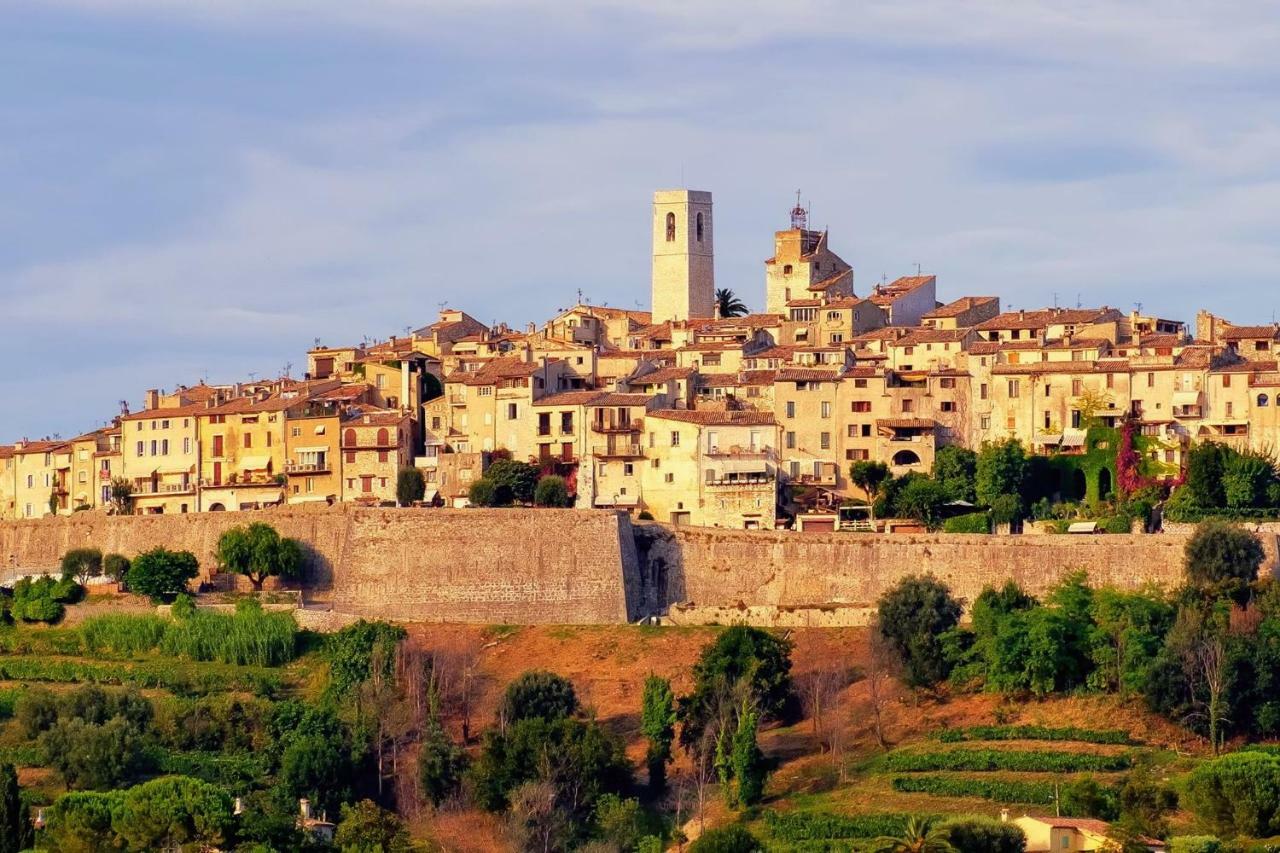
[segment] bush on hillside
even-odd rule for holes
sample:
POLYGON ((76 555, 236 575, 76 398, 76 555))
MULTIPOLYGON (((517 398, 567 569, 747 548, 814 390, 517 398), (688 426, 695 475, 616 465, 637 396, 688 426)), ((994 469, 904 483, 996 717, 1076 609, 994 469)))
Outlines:
POLYGON ((180 593, 186 592, 188 582, 199 575, 199 566, 195 555, 187 551, 171 551, 160 546, 140 555, 132 561, 125 579, 130 589, 157 602, 171 600, 180 593))

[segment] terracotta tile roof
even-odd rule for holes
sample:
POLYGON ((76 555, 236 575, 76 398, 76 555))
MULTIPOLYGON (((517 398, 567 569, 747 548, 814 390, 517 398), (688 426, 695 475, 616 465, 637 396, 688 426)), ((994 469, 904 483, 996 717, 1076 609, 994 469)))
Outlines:
POLYGON ((151 409, 123 415, 121 420, 130 421, 181 417, 189 417, 211 411, 205 403, 193 403, 177 407, 151 409))
POLYGON ((777 382, 835 382, 841 379, 840 373, 833 369, 828 370, 801 368, 785 368, 778 371, 776 379, 777 382))
POLYGON ((954 343, 961 342, 972 333, 970 329, 945 330, 925 328, 919 328, 892 342, 892 346, 911 346, 929 343, 954 343))
POLYGON ((1277 361, 1256 361, 1254 362, 1241 362, 1232 364, 1216 365, 1210 368, 1210 373, 1241 373, 1264 372, 1271 372, 1277 369, 1277 361))
POLYGON ((668 410, 651 411, 648 417, 704 425, 749 425, 776 426, 776 419, 772 413, 749 410, 668 410))
POLYGON ((1109 339, 1101 338, 1073 337, 1070 341, 1059 339, 1047 342, 1043 345, 1043 349, 1064 349, 1069 350, 1103 348, 1108 348, 1112 345, 1109 339))
POLYGON ((876 419, 876 428, 895 429, 933 429, 937 427, 937 423, 934 419, 920 418, 891 418, 887 419, 876 419))
POLYGON ((316 394, 314 398, 320 400, 353 401, 373 390, 373 386, 367 383, 355 383, 353 384, 345 384, 316 394))
POLYGON ((783 359, 788 359, 801 347, 790 345, 775 345, 775 346, 762 350, 757 351, 746 356, 747 358, 758 359, 768 359, 772 358, 783 359))
POLYGON ((342 419, 344 426, 397 426, 410 417, 409 413, 386 409, 353 407, 344 414, 342 419))
POLYGON ((641 359, 649 357, 648 354, 654 352, 650 350, 611 350, 597 352, 597 358, 602 359, 641 359))
POLYGON ((775 382, 778 371, 774 370, 748 370, 741 373, 741 381, 743 385, 754 386, 772 385, 775 382))
POLYGON ((863 349, 861 350, 854 350, 855 359, 858 361, 878 361, 880 362, 887 361, 888 356, 884 353, 876 352, 863 349))
POLYGON ((641 375, 628 378, 627 382, 632 385, 659 384, 674 380, 685 379, 693 375, 695 371, 692 367, 666 367, 641 375))
POLYGON ((707 341, 692 343, 677 349, 676 352, 718 352, 736 350, 741 350, 744 345, 742 341, 707 341))
POLYGON ((873 366, 856 366, 846 370, 843 374, 843 378, 848 378, 865 379, 883 377, 882 368, 873 366))
POLYGON ((853 308, 865 303, 871 303, 871 300, 863 297, 853 296, 846 296, 830 300, 822 307, 837 309, 853 308))
POLYGON ((994 354, 1000 351, 1000 345, 998 342, 986 341, 977 341, 970 345, 968 352, 973 355, 987 355, 994 354))
POLYGON ((668 321, 661 323, 648 325, 637 329, 632 332, 632 336, 640 339, 653 340, 671 340, 672 324, 668 321))
POLYGON ((1104 307, 1087 309, 1069 309, 1063 308, 1026 311, 1009 311, 978 324, 975 328, 981 331, 1015 329, 1039 329, 1058 324, 1078 325, 1120 318, 1121 314, 1115 309, 1104 307))
POLYGON ((1224 340, 1232 341, 1262 339, 1271 340, 1280 339, 1280 325, 1268 325, 1266 326, 1233 326, 1224 330, 1221 335, 1224 340))
POLYGON ((1166 346, 1177 346, 1183 343, 1182 336, 1174 333, 1148 333, 1139 338, 1139 345, 1143 347, 1166 346))
POLYGON ((1073 361, 1039 362, 1028 364, 1000 364, 993 366, 992 373, 999 375, 1031 375, 1049 373, 1074 374, 1104 373, 1127 373, 1132 369, 1129 360, 1109 360, 1095 362, 1073 361))
POLYGON ((835 285, 845 278, 851 277, 853 273, 853 269, 845 269, 817 282, 810 284, 807 289, 812 292, 824 291, 835 285))
POLYGON ((1109 831, 1109 824, 1101 820, 1086 818, 1079 818, 1028 816, 1032 819, 1044 824, 1057 828, 1065 828, 1083 830, 1097 834, 1104 835, 1109 831))
POLYGON ((898 278, 886 285, 878 285, 869 297, 873 303, 883 306, 891 305, 896 299, 913 291, 920 287, 925 286, 936 281, 935 275, 922 276, 906 276, 898 278))
POLYGON ((45 439, 41 440, 26 442, 22 447, 15 446, 15 455, 55 452, 70 446, 66 441, 45 439))
POLYGON ((607 392, 603 396, 588 405, 595 406, 613 406, 617 407, 626 406, 645 406, 655 398, 647 394, 611 392, 607 392))
POLYGON ((736 387, 741 383, 738 374, 700 374, 696 383, 697 387, 703 388, 726 387, 736 387))
POLYGON ((913 328, 909 327, 895 326, 886 326, 881 328, 869 331, 858 335, 852 338, 850 342, 856 342, 882 340, 892 341, 912 332, 913 328))
POLYGON ((15 454, 15 449, 13 445, 0 445, 0 459, 5 458, 12 458, 15 454))
POLYGON ((817 298, 810 298, 806 299, 793 299, 786 302, 787 307, 817 307, 823 304, 821 299, 817 298))
POLYGON ((923 319, 938 319, 955 317, 976 307, 998 301, 998 297, 992 296, 967 296, 962 297, 923 315, 923 319))
MULTIPOLYGON (((527 362, 517 356, 510 356, 493 359, 485 363, 479 370, 467 372, 456 371, 446 378, 446 382, 460 382, 469 386, 478 386, 494 384, 503 380, 529 377, 541 370, 542 365, 539 361, 527 362)), ((548 359, 548 363, 554 363, 559 359, 548 359)))
POLYGON ((544 396, 532 404, 536 407, 582 406, 591 404, 601 397, 605 396, 605 392, 598 390, 571 390, 544 396))
POLYGON ((222 389, 218 389, 207 385, 203 383, 198 384, 181 390, 176 393, 186 397, 193 402, 205 402, 217 396, 222 389))

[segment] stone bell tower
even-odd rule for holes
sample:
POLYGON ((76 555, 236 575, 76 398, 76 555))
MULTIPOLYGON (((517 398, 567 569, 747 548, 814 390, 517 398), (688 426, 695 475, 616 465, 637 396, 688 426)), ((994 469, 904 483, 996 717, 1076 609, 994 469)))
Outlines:
POLYGON ((712 203, 711 192, 686 190, 661 190, 654 193, 652 222, 653 246, 652 271, 652 310, 654 323, 713 317, 715 312, 715 296, 713 250, 712 203))

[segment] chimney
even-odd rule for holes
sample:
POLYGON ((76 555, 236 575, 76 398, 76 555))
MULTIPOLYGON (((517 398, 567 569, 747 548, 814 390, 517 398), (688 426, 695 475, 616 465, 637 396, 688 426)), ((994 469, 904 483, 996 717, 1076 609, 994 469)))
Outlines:
POLYGON ((149 389, 145 391, 144 398, 145 402, 144 406, 144 410, 149 410, 158 408, 159 398, 159 393, 158 389, 149 389))
POLYGON ((1019 318, 1020 320, 1025 319, 1025 309, 1020 309, 1018 313, 1019 318))
POLYGON ((1002 823, 1008 823, 1009 817, 1009 812, 1008 808, 1002 808, 1000 812, 1000 819, 1002 823))
POLYGON ((306 798, 299 798, 299 810, 300 816, 303 821, 311 820, 311 809, 309 800, 306 798))

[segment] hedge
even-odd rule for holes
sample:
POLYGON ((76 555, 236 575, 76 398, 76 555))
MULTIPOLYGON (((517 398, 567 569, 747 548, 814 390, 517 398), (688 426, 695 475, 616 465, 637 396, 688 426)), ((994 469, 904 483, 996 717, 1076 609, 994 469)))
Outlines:
POLYGON ((39 656, 0 656, 0 680, 69 683, 86 683, 123 686, 134 686, 144 689, 166 689, 178 695, 195 695, 232 691, 243 691, 269 697, 278 694, 282 687, 282 680, 277 672, 254 667, 230 667, 205 664, 195 668, 181 666, 170 660, 154 660, 139 664, 95 662, 39 656))
POLYGON ((1099 755, 1084 753, 1053 751, 1026 751, 986 749, 958 749, 944 752, 894 752, 879 759, 881 767, 889 771, 912 772, 945 770, 954 771, 983 772, 987 771, 1058 772, 1064 773, 1088 771, 1103 772, 1124 770, 1132 767, 1132 758, 1128 755, 1099 755))
POLYGON ((1126 731, 1117 729, 1099 730, 1074 727, 1050 727, 1031 725, 1005 725, 1001 726, 978 726, 954 729, 943 729, 934 734, 943 743, 956 743, 966 741, 987 741, 1032 740, 1128 745, 1135 742, 1126 731))
POLYGON ((778 812, 770 810, 764 813, 764 820, 774 838, 781 841, 815 841, 900 836, 910 815, 902 813, 887 813, 852 815, 841 815, 825 812, 778 812))
POLYGON ((1162 516, 1164 521, 1179 523, 1198 523, 1207 519, 1221 519, 1242 522, 1264 522, 1280 520, 1280 509, 1272 507, 1240 507, 1236 508, 1220 507, 1209 508, 1190 506, 1183 507, 1166 504, 1162 516))
POLYGON ((895 791, 906 793, 922 793, 958 797, 975 797, 1008 803, 1049 804, 1054 801, 1054 785, 1048 782, 1023 782, 996 780, 970 779, 946 776, 910 776, 893 778, 892 786, 895 791))
POLYGON ((944 533, 973 534, 989 534, 991 530, 990 515, 986 512, 975 512, 949 518, 945 520, 943 527, 944 533))

